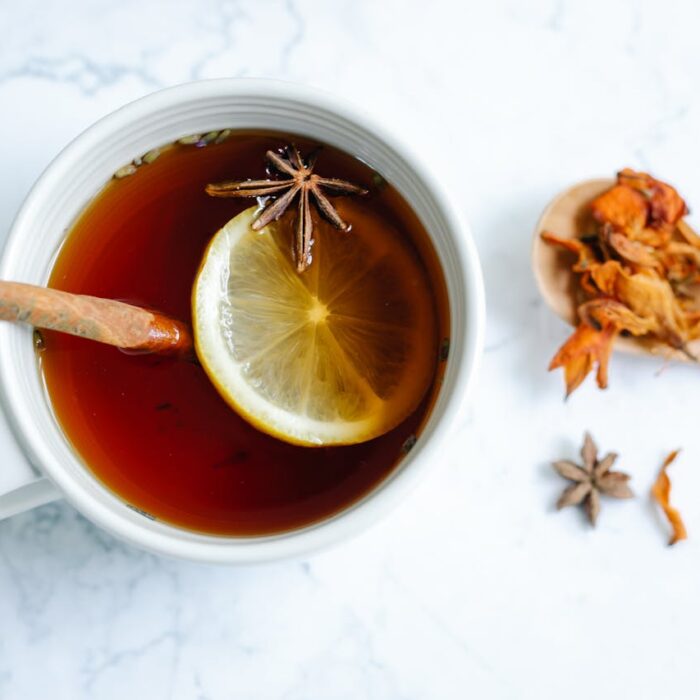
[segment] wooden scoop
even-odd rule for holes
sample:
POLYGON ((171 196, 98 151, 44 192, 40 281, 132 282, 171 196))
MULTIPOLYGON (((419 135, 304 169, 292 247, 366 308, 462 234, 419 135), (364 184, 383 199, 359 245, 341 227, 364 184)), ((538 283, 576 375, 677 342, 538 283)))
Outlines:
MULTIPOLYGON (((565 321, 573 326, 578 324, 576 293, 576 277, 571 268, 571 254, 559 247, 550 245, 541 239, 541 232, 549 231, 561 237, 579 237, 593 229, 593 220, 589 210, 590 203, 614 185, 615 180, 602 178, 584 181, 565 190, 555 197, 546 208, 540 218, 535 229, 532 250, 532 266, 535 278, 541 294, 548 306, 565 321)), ((659 355, 665 358, 688 362, 692 361, 687 355, 653 339, 618 336, 615 342, 615 349, 629 354, 644 355, 659 355)), ((687 344, 689 352, 700 358, 700 339, 687 344)), ((678 224, 690 231, 688 225, 682 221, 678 224)))
POLYGON ((192 335, 187 325, 164 315, 118 301, 77 294, 21 283, 0 281, 0 319, 27 323, 35 327, 54 330, 86 338, 134 352, 169 354, 184 357, 194 357, 192 335))

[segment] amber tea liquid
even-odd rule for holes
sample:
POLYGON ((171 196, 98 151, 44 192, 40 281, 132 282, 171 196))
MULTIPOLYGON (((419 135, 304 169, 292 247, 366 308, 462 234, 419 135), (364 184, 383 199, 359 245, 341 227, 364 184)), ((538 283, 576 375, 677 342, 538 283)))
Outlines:
MULTIPOLYGON (((435 339, 436 366, 434 383, 419 408, 397 428, 379 438, 355 446, 320 448, 292 446, 258 431, 241 418, 222 400, 199 364, 157 356, 129 355, 111 347, 63 334, 45 332, 40 361, 53 411, 72 447, 98 479, 128 505, 155 518, 191 530, 223 535, 264 535, 298 528, 337 513, 362 497, 392 472, 428 415, 445 365, 437 360, 441 339, 448 337, 448 310, 444 280, 432 245, 414 214, 397 192, 360 161, 326 146, 317 160, 317 172, 362 184, 371 191, 362 203, 404 234, 406 245, 423 264, 430 280, 439 332, 435 339)), ((217 230, 232 217, 255 202, 247 199, 213 199, 204 193, 205 184, 228 179, 267 178, 264 153, 294 141, 305 154, 317 146, 304 139, 275 133, 235 132, 221 144, 169 146, 154 162, 141 165, 133 175, 111 181, 78 218, 57 255, 49 285, 70 292, 113 298, 156 309, 189 322, 191 287, 206 245, 217 230)))

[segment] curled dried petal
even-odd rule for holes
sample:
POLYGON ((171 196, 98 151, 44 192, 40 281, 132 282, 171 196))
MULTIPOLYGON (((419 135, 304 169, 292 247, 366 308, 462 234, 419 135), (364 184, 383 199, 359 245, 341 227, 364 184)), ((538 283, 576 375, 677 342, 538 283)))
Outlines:
POLYGON ((686 242, 671 241, 664 249, 660 256, 660 258, 666 270, 666 275, 671 281, 690 282, 694 282, 700 271, 700 250, 693 245, 686 242))
POLYGON ((653 331, 657 336, 675 348, 683 347, 687 336, 687 324, 684 314, 669 282, 665 279, 640 273, 630 275, 623 271, 617 277, 615 284, 616 298, 638 316, 653 320, 657 326, 653 331))
POLYGON ((564 366, 564 374, 566 389, 565 397, 568 398, 579 385, 584 381, 588 374, 592 371, 594 364, 593 356, 587 353, 579 356, 570 358, 564 366))
POLYGON ((616 252, 618 256, 631 263, 638 266, 652 268, 658 270, 662 270, 662 265, 654 253, 654 248, 639 241, 633 240, 629 238, 623 233, 617 232, 610 228, 605 235, 605 239, 609 246, 616 252))
POLYGON ((561 247, 568 251, 577 255, 577 261, 572 268, 574 272, 584 272, 592 266, 599 263, 593 248, 582 240, 578 238, 570 238, 560 237, 548 231, 543 231, 540 235, 542 239, 548 244, 561 247))
POLYGON ((679 512, 670 503, 671 482, 667 474, 667 468, 676 458, 681 450, 675 450, 669 454, 663 463, 656 481, 652 487, 651 493, 653 497, 663 510, 672 528, 672 534, 668 545, 673 545, 679 541, 687 538, 687 532, 679 512))
POLYGON ((591 274, 592 280, 596 286, 602 293, 612 297, 615 295, 615 284, 619 275, 623 273, 622 267, 619 261, 614 260, 610 260, 591 269, 591 274))
POLYGON ((676 223, 676 229, 683 239, 689 244, 697 248, 700 248, 700 236, 691 227, 691 226, 681 219, 676 223))
POLYGON ((578 310, 581 320, 595 327, 604 327, 612 324, 619 330, 624 330, 636 336, 644 335, 655 330, 657 326, 653 319, 647 319, 639 317, 623 304, 608 298, 601 298, 592 300, 581 305, 578 310))
MULTIPOLYGON (((682 347, 687 337, 687 323, 682 309, 669 282, 655 274, 640 273, 630 274, 616 261, 609 261, 592 269, 591 274, 594 282, 601 292, 614 299, 626 307, 639 319, 644 320, 642 327, 646 326, 646 330, 635 333, 633 329, 636 324, 630 323, 630 328, 620 328, 637 334, 654 333, 673 347, 682 347)), ((633 317, 626 316, 631 321, 633 317)))
POLYGON ((586 294, 590 296, 594 296, 598 294, 598 290, 595 286, 592 281, 591 271, 587 270, 582 273, 579 279, 579 283, 582 289, 586 294))
POLYGON ((607 368, 614 341, 619 332, 614 325, 609 325, 601 329, 594 328, 583 321, 555 355, 549 366, 550 371, 560 367, 564 367, 566 384, 566 396, 568 397, 583 381, 596 364, 598 365, 597 382, 600 388, 607 388, 607 368))

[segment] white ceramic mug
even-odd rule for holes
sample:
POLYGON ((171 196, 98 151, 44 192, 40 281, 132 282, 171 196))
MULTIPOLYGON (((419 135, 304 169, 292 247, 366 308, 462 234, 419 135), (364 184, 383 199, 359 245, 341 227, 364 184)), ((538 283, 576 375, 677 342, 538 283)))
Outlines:
POLYGON ((0 429, 12 431, 0 464, 0 518, 63 496, 88 518, 115 535, 147 550, 194 560, 214 562, 255 562, 302 553, 334 542, 368 524, 402 498, 418 476, 430 467, 450 426, 465 399, 481 350, 484 321, 483 285, 477 253, 465 222, 421 161, 383 129, 335 97, 305 87, 275 81, 227 79, 191 83, 167 89, 134 102, 97 122, 57 156, 33 188, 14 221, 0 264, 0 279, 46 284, 55 254, 73 220, 116 170, 140 154, 184 136, 227 128, 266 129, 295 133, 336 146, 364 160, 393 184, 411 205, 432 238, 445 274, 450 304, 451 346, 444 381, 431 415, 415 446, 395 471, 364 498, 341 513, 300 530, 266 537, 227 537, 202 535, 149 519, 127 506, 119 497, 105 488, 75 454, 54 418, 43 387, 34 352, 31 328, 0 322, 0 391, 6 422, 0 429))

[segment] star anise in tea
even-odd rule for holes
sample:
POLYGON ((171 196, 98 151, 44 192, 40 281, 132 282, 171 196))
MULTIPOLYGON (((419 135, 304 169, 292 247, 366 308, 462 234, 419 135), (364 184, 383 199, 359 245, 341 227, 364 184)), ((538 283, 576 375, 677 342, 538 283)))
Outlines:
POLYGON ((304 160, 295 145, 289 145, 281 152, 267 151, 266 158, 278 173, 288 175, 288 179, 275 179, 236 181, 227 181, 208 185, 205 191, 212 197, 269 197, 253 224, 255 231, 280 218, 298 195, 298 207, 295 240, 295 259, 298 272, 303 272, 311 263, 311 253, 313 226, 311 211, 311 198, 320 212, 337 229, 348 232, 350 227, 340 216, 323 191, 336 195, 351 194, 367 195, 368 190, 345 180, 321 177, 314 170, 318 149, 304 160))
POLYGON ((626 499, 635 496, 627 484, 630 478, 627 474, 610 470, 619 455, 615 453, 608 453, 602 459, 598 460, 598 449, 590 434, 586 431, 581 452, 583 462, 581 466, 567 460, 560 460, 553 463, 553 467, 559 474, 573 483, 562 494, 557 503, 558 509, 568 506, 583 504, 586 514, 591 525, 595 526, 600 510, 600 494, 615 498, 626 499))

